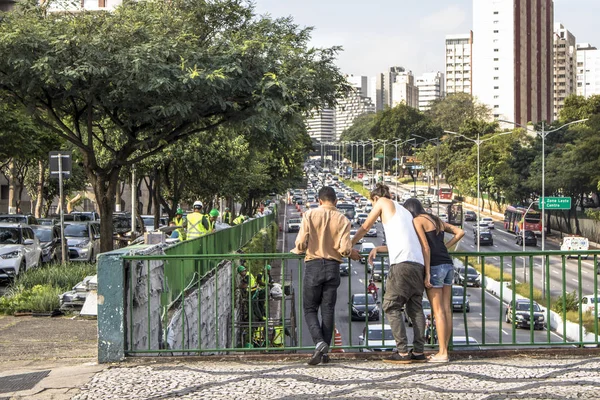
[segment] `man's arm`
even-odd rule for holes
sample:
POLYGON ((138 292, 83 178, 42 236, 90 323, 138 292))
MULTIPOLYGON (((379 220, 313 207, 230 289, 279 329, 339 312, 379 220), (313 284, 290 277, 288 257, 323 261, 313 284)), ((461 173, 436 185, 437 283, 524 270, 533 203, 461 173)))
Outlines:
POLYGON ((302 219, 301 224, 295 243, 295 248, 291 250, 292 253, 299 254, 303 254, 306 252, 308 245, 309 226, 308 225, 308 213, 305 213, 302 219))
POLYGON ((371 251, 368 257, 368 261, 367 262, 372 265, 373 262, 376 257, 378 252, 388 252, 388 247, 386 246, 378 246, 371 250, 371 251))
POLYGON ((372 210, 363 224, 357 231, 352 240, 353 245, 357 244, 359 240, 363 238, 368 231, 374 224, 380 215, 381 211, 381 202, 377 202, 374 206, 372 210))

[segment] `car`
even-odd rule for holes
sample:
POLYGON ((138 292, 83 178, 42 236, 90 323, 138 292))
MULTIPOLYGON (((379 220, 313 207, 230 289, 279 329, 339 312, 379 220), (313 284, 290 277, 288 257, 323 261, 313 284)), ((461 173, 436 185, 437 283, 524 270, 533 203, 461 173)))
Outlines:
MULTIPOLYGON (((426 318, 432 314, 431 305, 428 299, 429 298, 423 297, 422 302, 423 313, 425 317, 426 318)), ((406 307, 403 308, 404 318, 405 322, 407 322, 409 326, 413 326, 413 322, 406 311, 406 307)))
POLYGON ((60 223, 60 218, 38 218, 37 220, 38 224, 36 225, 41 225, 48 226, 55 225, 60 223))
POLYGON ((17 223, 29 225, 37 225, 38 223, 37 219, 33 215, 17 214, 5 214, 0 216, 0 222, 13 223, 17 223))
POLYGON ((537 240, 536 236, 534 232, 529 230, 525 230, 523 235, 523 233, 517 234, 515 238, 516 240, 516 244, 522 246, 523 242, 523 236, 525 237, 525 245, 528 246, 537 246, 537 240))
POLYGON ((288 220, 287 225, 287 231, 288 233, 293 232, 298 232, 300 229, 301 224, 302 220, 299 218, 292 218, 288 220))
MULTIPOLYGON (((142 220, 146 231, 153 231, 154 229, 154 219, 155 219, 153 215, 141 215, 142 220)), ((159 223, 158 228, 160 228, 168 225, 166 217, 162 217, 159 219, 159 223)))
MULTIPOLYGON (((563 237, 560 250, 563 251, 587 251, 589 248, 589 242, 588 238, 572 235, 574 236, 567 236, 563 237)), ((569 255, 566 258, 577 257, 577 255, 573 256, 569 255)), ((587 259, 587 254, 583 258, 587 259)))
POLYGON ((423 207, 426 208, 430 208, 432 205, 432 201, 427 198, 423 198, 421 201, 423 207))
POLYGON ((351 320, 363 320, 367 319, 370 321, 378 321, 380 317, 379 309, 376 302, 374 298, 371 294, 357 293, 359 294, 352 294, 350 303, 349 303, 351 310, 351 320))
POLYGON ((386 278, 389 272, 389 267, 391 267, 387 264, 387 260, 386 262, 382 262, 381 260, 374 260, 372 265, 371 267, 372 275, 372 279, 375 281, 382 281, 384 277, 385 278, 386 278))
POLYGON ((495 229, 494 222, 494 220, 490 217, 482 217, 480 221, 479 225, 483 227, 484 225, 482 224, 486 224, 487 228, 490 229, 495 229))
POLYGON ((79 216, 78 221, 96 221, 96 222, 100 221, 100 217, 98 213, 93 211, 72 211, 72 212, 68 214, 72 215, 76 215, 79 216))
POLYGON ((340 276, 349 276, 350 274, 350 267, 349 263, 344 262, 340 264, 339 267, 340 276))
MULTIPOLYGON (((466 267, 466 282, 467 286, 481 287, 481 275, 475 268, 471 267, 466 267)), ((463 286, 465 282, 465 266, 461 266, 455 269, 454 283, 463 286)))
POLYGON ((438 216, 443 222, 448 223, 448 215, 445 213, 441 213, 439 214, 438 215, 438 216))
POLYGON ((545 310, 542 309, 537 302, 526 299, 520 299, 515 302, 516 304, 513 309, 513 302, 510 303, 506 309, 505 316, 505 323, 513 323, 513 312, 514 314, 514 324, 516 327, 529 328, 532 315, 533 313, 534 325, 534 329, 539 329, 541 330, 545 328, 545 319, 544 314, 545 310), (533 308, 531 307, 533 302, 533 308))
MULTIPOLYGON (((353 229, 351 230, 350 231, 350 239, 352 240, 356 234, 357 233, 357 229, 353 229)), ((361 244, 364 243, 364 238, 360 238, 362 239, 358 240, 357 244, 361 244)))
POLYGON ((0 281, 8 281, 12 280, 23 272, 31 268, 36 267, 41 265, 41 260, 42 252, 40 244, 31 227, 28 225, 17 223, 8 223, 4 222, 0 224, 0 281))
MULTIPOLYGON (((493 238, 492 233, 488 231, 480 230, 479 233, 479 242, 480 246, 488 245, 493 246, 493 238)), ((477 245, 477 233, 475 233, 474 242, 475 245, 477 245)))
POLYGON ((60 262, 62 259, 61 238, 60 227, 55 225, 31 225, 35 235, 39 240, 42 252, 42 262, 46 263, 53 262, 60 262))
POLYGON ((475 212, 474 211, 467 210, 464 214, 464 220, 467 221, 475 221, 477 220, 477 216, 475 212))
POLYGON ((377 237, 377 230, 375 227, 371 227, 368 232, 363 236, 367 237, 377 237))
POLYGON ((365 222, 368 216, 368 214, 366 213, 357 213, 355 218, 356 224, 361 225, 365 222))
POLYGON ((100 228, 98 223, 92 222, 71 222, 65 224, 64 233, 64 237, 67 242, 69 258, 72 261, 95 262, 95 257, 100 251, 100 228))
POLYGON ((406 192, 402 194, 401 199, 403 202, 413 197, 411 195, 409 192, 406 192))
POLYGON ((579 307, 581 307, 583 313, 589 312, 591 313, 595 313, 596 304, 598 304, 598 308, 600 311, 600 296, 597 297, 592 294, 588 294, 583 296, 581 301, 579 307))
POLYGON ((462 286, 454 285, 452 287, 452 309, 461 311, 470 312, 470 302, 469 300, 470 294, 467 294, 465 290, 462 286))
POLYGON ((392 351, 397 346, 392 331, 391 326, 387 324, 383 325, 379 324, 374 324, 364 328, 362 333, 359 337, 359 345, 364 345, 368 347, 360 350, 360 351, 367 352, 375 352, 392 351))
POLYGON ((370 252, 376 247, 374 243, 370 242, 363 242, 359 251, 363 257, 362 256, 360 262, 364 264, 365 264, 370 252))
POLYGON ((473 233, 475 234, 478 230, 481 231, 489 231, 489 226, 487 222, 480 221, 479 223, 476 222, 473 226, 473 233))

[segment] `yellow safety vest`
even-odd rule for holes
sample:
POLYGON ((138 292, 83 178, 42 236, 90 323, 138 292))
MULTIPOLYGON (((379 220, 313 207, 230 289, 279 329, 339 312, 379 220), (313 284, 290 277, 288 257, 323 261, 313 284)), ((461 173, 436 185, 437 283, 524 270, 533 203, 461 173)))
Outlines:
POLYGON ((242 223, 243 221, 243 216, 239 215, 241 216, 236 217, 233 222, 233 225, 237 225, 242 223))
POLYGON ((209 231, 209 225, 207 221, 206 215, 195 212, 187 215, 187 240, 194 239, 206 235, 209 231))
POLYGON ((274 336, 272 341, 272 345, 275 346, 279 347, 283 347, 284 345, 285 334, 283 326, 275 326, 274 329, 274 336))
POLYGON ((223 222, 231 225, 231 214, 230 212, 226 212, 223 214, 223 218, 222 220, 223 222))
POLYGON ((177 227, 178 226, 181 227, 175 230, 179 233, 179 236, 180 240, 185 240, 185 235, 186 233, 184 227, 185 222, 185 218, 183 216, 179 218, 178 219, 177 216, 173 219, 173 221, 177 227))

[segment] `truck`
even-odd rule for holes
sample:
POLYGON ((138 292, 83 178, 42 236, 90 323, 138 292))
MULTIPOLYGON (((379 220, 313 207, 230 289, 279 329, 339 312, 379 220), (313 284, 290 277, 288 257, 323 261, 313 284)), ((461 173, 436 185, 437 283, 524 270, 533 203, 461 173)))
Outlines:
MULTIPOLYGON (((573 235, 571 236, 567 236, 563 237, 563 240, 561 244, 561 251, 585 251, 589 250, 589 242, 587 238, 580 236, 573 235)), ((587 259, 587 255, 585 255, 584 258, 587 259)), ((571 256, 566 257, 570 258, 571 256)))

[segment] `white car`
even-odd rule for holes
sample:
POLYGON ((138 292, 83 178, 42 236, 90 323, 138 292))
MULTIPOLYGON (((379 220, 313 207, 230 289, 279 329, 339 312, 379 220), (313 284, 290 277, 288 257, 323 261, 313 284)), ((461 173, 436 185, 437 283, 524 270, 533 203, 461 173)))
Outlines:
POLYGON ((41 265, 42 250, 40 244, 31 227, 27 225, 14 223, 0 223, 0 280, 11 280, 28 269, 41 265))
POLYGON ((448 215, 445 213, 441 213, 438 216, 444 223, 448 223, 448 215))
POLYGON ((92 222, 73 222, 68 224, 65 224, 64 233, 65 240, 67 241, 69 260, 74 261, 81 261, 94 263, 96 261, 96 257, 100 252, 100 228, 98 223, 92 222))
POLYGON ((485 223, 489 229, 494 229, 494 220, 490 217, 482 217, 480 222, 480 226, 484 226, 483 224, 485 223))
POLYGON ((401 198, 403 202, 404 201, 405 201, 411 198, 412 198, 411 194, 407 192, 403 193, 401 198))
MULTIPOLYGON (((351 230, 350 231, 350 239, 352 240, 356 234, 357 233, 357 229, 353 229, 351 230)), ((357 243, 357 244, 361 244, 364 243, 364 238, 361 238, 357 243)))
POLYGON ((364 328, 362 335, 359 336, 359 345, 367 345, 369 348, 360 349, 360 351, 370 352, 371 351, 391 351, 395 348, 396 344, 390 325, 386 324, 382 326, 381 324, 373 324, 364 328))

